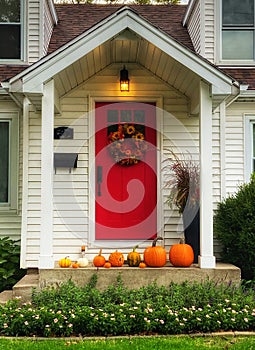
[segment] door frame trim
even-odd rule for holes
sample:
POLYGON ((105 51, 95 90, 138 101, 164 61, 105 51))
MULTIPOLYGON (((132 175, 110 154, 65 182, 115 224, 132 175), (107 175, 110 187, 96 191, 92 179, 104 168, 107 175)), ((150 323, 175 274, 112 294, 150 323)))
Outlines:
POLYGON ((121 241, 109 240, 95 240, 95 192, 96 188, 95 179, 95 106, 97 102, 145 102, 143 103, 150 102, 155 103, 156 109, 156 147, 158 151, 157 156, 157 231, 160 236, 164 238, 163 213, 162 186, 162 174, 161 170, 162 166, 162 158, 163 136, 162 132, 163 128, 163 96, 141 96, 118 97, 114 96, 110 97, 100 96, 89 96, 89 109, 88 118, 89 140, 89 158, 88 167, 89 171, 88 175, 89 187, 89 205, 88 209, 89 215, 89 225, 88 240, 87 244, 89 248, 98 248, 102 247, 109 248, 125 248, 132 247, 139 243, 139 247, 148 246, 148 241, 144 241, 141 245, 141 240, 125 240, 121 241))

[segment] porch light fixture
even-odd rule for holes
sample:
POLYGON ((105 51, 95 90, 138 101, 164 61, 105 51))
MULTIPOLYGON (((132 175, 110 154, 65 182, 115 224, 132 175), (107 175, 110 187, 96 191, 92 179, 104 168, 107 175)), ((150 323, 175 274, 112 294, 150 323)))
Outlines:
POLYGON ((125 65, 122 70, 120 72, 120 91, 123 92, 128 92, 129 90, 129 84, 128 71, 125 67, 125 65))

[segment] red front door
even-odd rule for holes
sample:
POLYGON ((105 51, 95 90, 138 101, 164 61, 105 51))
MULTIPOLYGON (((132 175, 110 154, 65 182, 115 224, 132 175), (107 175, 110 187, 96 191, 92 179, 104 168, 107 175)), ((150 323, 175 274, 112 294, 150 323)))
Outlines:
POLYGON ((126 103, 96 103, 95 126, 96 130, 95 137, 95 152, 96 156, 95 165, 96 172, 95 205, 95 240, 146 240, 155 237, 157 230, 157 212, 156 208, 157 196, 157 182, 156 133, 156 113, 154 104, 128 102, 126 103))

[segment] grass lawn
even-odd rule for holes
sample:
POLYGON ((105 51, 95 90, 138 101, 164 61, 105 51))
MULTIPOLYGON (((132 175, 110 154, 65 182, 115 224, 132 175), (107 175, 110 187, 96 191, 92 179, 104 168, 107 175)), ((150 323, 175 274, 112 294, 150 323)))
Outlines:
POLYGON ((144 337, 120 338, 101 340, 103 339, 87 340, 63 339, 55 340, 47 339, 43 340, 19 339, 0 339, 0 350, 52 350, 67 349, 74 350, 79 349, 94 350, 98 349, 111 350, 128 350, 132 348, 134 350, 153 350, 157 348, 159 350, 178 350, 192 350, 197 349, 202 350, 206 349, 217 350, 227 349, 240 350, 255 350, 255 337, 190 337, 186 336, 184 337, 144 337))

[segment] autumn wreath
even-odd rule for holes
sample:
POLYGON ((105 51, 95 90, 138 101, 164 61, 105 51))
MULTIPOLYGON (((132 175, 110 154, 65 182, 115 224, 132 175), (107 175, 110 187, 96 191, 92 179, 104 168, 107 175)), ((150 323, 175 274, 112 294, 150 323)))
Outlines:
POLYGON ((145 140, 144 134, 141 130, 141 125, 124 124, 120 124, 117 126, 117 130, 109 132, 108 139, 110 145, 109 150, 115 161, 117 163, 121 165, 133 165, 138 163, 143 157, 147 148, 145 140))

